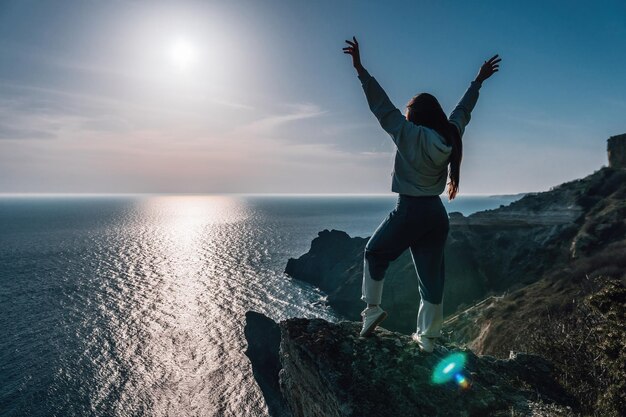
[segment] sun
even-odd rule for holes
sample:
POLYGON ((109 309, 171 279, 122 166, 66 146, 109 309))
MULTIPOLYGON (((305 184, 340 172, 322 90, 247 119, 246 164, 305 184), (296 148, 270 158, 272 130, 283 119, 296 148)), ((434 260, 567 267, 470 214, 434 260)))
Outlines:
POLYGON ((185 70, 193 66, 197 59, 198 54, 194 45, 186 39, 180 38, 171 43, 169 50, 169 56, 172 63, 180 70, 185 70))

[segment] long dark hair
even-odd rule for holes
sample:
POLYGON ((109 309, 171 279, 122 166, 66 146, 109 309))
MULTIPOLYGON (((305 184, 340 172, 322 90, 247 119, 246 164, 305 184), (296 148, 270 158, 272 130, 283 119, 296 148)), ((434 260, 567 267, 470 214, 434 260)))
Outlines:
POLYGON ((450 178, 448 185, 448 196, 450 201, 455 198, 459 188, 460 168, 462 157, 462 141, 458 130, 455 125, 450 122, 447 117, 441 106, 435 97, 427 93, 420 93, 411 99, 407 105, 407 119, 415 124, 424 126, 433 129, 443 137, 449 146, 453 146, 449 161, 449 169, 448 173, 450 178))

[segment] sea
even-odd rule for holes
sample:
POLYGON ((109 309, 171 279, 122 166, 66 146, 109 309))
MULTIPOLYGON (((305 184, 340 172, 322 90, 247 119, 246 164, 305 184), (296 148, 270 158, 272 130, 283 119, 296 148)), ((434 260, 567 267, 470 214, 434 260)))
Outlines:
MULTIPOLYGON (((337 228, 355 236, 368 237, 395 206, 396 196, 248 195, 0 195, 0 416, 268 416, 262 393, 253 379, 244 332, 246 310, 255 310, 277 321, 293 317, 320 317, 334 322, 340 319, 323 301, 324 294, 314 287, 283 274, 287 259, 305 254, 320 230, 337 228)), ((444 199, 446 209, 467 215, 476 211, 500 207, 521 197, 517 196, 460 196, 451 203, 444 199)))

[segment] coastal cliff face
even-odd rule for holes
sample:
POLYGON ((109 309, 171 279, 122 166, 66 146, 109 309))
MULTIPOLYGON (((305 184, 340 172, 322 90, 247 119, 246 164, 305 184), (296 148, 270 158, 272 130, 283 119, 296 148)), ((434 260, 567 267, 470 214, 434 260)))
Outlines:
POLYGON ((572 402, 555 377, 552 365, 540 357, 524 354, 511 354, 510 358, 500 360, 486 356, 477 356, 468 350, 439 346, 433 354, 424 354, 408 336, 382 329, 376 331, 374 337, 362 338, 358 336, 360 324, 355 322, 330 323, 321 319, 294 318, 279 323, 281 333, 280 350, 280 388, 293 415, 298 417, 369 416, 383 415, 394 416, 567 416, 572 414, 572 402), (433 382, 433 371, 442 360, 455 352, 465 358, 465 367, 459 365, 458 370, 467 383, 460 385, 453 381, 440 384, 433 382))
POLYGON ((309 252, 298 259, 289 259, 286 266, 285 272, 289 275, 318 287, 326 293, 332 293, 338 286, 338 280, 348 271, 345 271, 362 261, 363 251, 368 239, 356 237, 350 237, 346 232, 334 230, 330 231, 325 230, 318 233, 318 237, 313 240, 309 252))
MULTIPOLYGON (((507 206, 476 213, 466 217, 458 213, 450 213, 451 228, 446 247, 446 284, 444 296, 444 314, 449 315, 482 299, 487 295, 516 290, 539 280, 548 272, 568 262, 572 257, 584 255, 610 240, 623 236, 623 209, 618 205, 609 202, 609 196, 615 194, 614 200, 619 201, 618 189, 626 182, 626 175, 623 170, 604 168, 585 178, 566 183, 546 192, 530 194, 507 206), (598 222, 594 213, 602 215, 604 220, 598 222)), ((329 304, 348 319, 359 320, 364 305, 360 299, 363 264, 363 252, 367 239, 349 237, 344 231, 322 231, 312 243, 310 251, 299 258, 289 260, 285 272, 295 278, 312 283, 327 293, 329 304)), ((385 323, 386 328, 408 334, 414 331, 419 298, 416 274, 408 251, 390 265, 383 293, 383 304, 390 314, 385 323)))
POLYGON ((244 333, 248 346, 245 352, 251 363, 253 375, 264 397, 268 410, 269 415, 273 417, 291 417, 286 401, 279 387, 279 373, 281 366, 279 355, 279 349, 281 338, 280 329, 277 323, 260 313, 253 311, 247 311, 245 317, 245 324, 244 333))

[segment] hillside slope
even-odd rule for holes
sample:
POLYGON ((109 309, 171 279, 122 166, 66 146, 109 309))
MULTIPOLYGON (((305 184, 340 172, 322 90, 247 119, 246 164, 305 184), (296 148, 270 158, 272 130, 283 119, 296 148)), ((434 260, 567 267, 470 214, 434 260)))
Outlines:
POLYGON ((469 347, 478 353, 505 357, 511 349, 538 353, 554 362, 567 390, 579 400, 582 408, 590 415, 605 416, 626 416, 626 400, 623 394, 626 390, 626 170, 605 170, 597 181, 586 183, 576 202, 585 212, 578 220, 575 233, 561 245, 569 250, 566 257, 555 258, 549 268, 545 268, 538 281, 499 297, 493 297, 448 319, 445 325, 449 340, 469 347))

